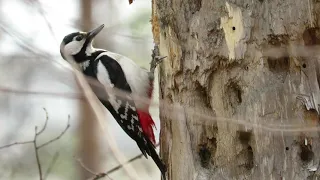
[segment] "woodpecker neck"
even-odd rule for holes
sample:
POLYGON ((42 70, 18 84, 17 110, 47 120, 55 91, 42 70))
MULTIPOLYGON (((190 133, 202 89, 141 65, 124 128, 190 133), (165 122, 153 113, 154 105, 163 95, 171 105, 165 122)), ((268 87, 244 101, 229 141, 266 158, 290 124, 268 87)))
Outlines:
POLYGON ((93 62, 101 53, 106 52, 106 50, 100 49, 98 49, 91 47, 89 51, 87 51, 84 53, 78 53, 78 54, 73 56, 74 59, 80 67, 81 70, 84 71, 92 64, 93 64, 93 62))
POLYGON ((93 48, 91 45, 91 47, 86 49, 85 51, 81 51, 77 54, 73 55, 72 56, 77 63, 82 63, 87 61, 90 60, 90 61, 95 59, 99 54, 106 51, 106 50, 99 49, 93 48))

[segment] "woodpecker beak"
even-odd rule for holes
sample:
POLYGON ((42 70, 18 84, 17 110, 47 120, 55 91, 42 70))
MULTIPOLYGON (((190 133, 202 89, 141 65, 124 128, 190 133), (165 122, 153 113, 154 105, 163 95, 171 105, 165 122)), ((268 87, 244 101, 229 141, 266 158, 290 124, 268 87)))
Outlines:
POLYGON ((88 33, 87 39, 91 40, 103 29, 105 25, 103 24, 98 27, 94 29, 89 32, 88 33))

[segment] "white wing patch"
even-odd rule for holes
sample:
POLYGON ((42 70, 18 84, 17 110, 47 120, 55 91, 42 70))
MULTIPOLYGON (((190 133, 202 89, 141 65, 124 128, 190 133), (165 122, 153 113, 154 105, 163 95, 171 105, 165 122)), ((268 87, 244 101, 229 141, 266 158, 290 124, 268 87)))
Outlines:
MULTIPOLYGON (((140 97, 148 98, 148 91, 150 87, 149 82, 149 75, 147 70, 142 68, 139 66, 132 60, 127 57, 123 56, 119 54, 107 51, 100 54, 97 58, 97 59, 104 55, 106 55, 116 60, 121 66, 123 70, 130 88, 131 86, 132 93, 140 97)), ((140 101, 134 100, 137 108, 140 109, 145 109, 147 104, 140 101)))
MULTIPOLYGON (((97 78, 101 84, 102 84, 106 87, 112 87, 115 86, 111 83, 108 72, 107 71, 103 64, 99 61, 97 67, 97 78)), ((119 109, 121 106, 121 101, 116 99, 116 98, 113 93, 109 93, 109 98, 108 100, 113 107, 116 112, 118 113, 119 109)))

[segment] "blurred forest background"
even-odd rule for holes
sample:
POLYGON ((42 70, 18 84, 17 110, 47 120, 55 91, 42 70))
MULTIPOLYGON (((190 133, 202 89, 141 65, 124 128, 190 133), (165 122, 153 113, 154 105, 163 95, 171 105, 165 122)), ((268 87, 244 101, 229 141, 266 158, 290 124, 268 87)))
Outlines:
MULTIPOLYGON (((83 142, 86 146, 86 141, 80 139, 78 128, 82 116, 79 96, 69 96, 67 95, 80 93, 79 87, 75 81, 73 73, 69 70, 62 68, 61 63, 65 63, 60 56, 59 50, 60 42, 65 35, 72 32, 95 27, 103 23, 107 26, 98 36, 95 41, 97 46, 129 57, 142 66, 148 68, 151 57, 151 51, 153 44, 150 21, 151 15, 151 0, 139 0, 130 5, 127 0, 0 0, 0 97, 1 101, 0 108, 0 146, 16 142, 29 141, 34 139, 35 125, 39 129, 45 124, 46 114, 43 108, 48 112, 48 123, 46 128, 39 138, 40 144, 59 136, 66 127, 70 114, 70 127, 61 138, 39 150, 39 155, 43 173, 50 167, 50 172, 46 179, 50 180, 63 179, 78 179, 81 169, 79 162, 78 144, 83 142), (60 95, 49 95, 51 93, 60 95)), ((22 144, 0 149, 0 179, 39 179, 39 174, 37 166, 33 144, 22 144)), ((108 126, 117 142, 118 147, 127 160, 141 154, 135 142, 126 135, 106 109, 106 119, 108 126)), ((98 134, 96 138, 99 143, 98 149, 92 149, 92 153, 98 160, 96 162, 103 173, 119 165, 111 153, 106 140, 106 133, 97 129, 98 134)), ((160 179, 160 174, 156 166, 150 158, 148 160, 143 157, 131 163, 142 179, 160 179)), ((122 168, 108 175, 112 179, 129 179, 122 168)), ((160 131, 158 108, 154 106, 151 112, 157 125, 156 136, 158 142, 159 129, 160 131)), ((155 88, 154 101, 158 101, 158 85, 156 81, 155 88)))

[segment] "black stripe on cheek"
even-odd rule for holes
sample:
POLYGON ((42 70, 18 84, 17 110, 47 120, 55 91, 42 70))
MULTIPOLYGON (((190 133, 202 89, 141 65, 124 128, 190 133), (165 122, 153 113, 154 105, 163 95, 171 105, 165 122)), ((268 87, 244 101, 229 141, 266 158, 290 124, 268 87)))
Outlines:
POLYGON ((72 33, 64 37, 63 42, 66 44, 70 43, 73 39, 74 37, 79 35, 81 33, 77 32, 74 32, 76 33, 72 33))

